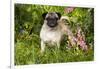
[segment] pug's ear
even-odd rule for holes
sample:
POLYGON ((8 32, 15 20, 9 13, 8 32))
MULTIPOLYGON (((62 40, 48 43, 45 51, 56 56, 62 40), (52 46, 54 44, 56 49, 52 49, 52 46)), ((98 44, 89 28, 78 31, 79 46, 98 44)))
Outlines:
POLYGON ((42 14, 43 19, 45 19, 45 18, 47 14, 47 12, 46 12, 42 14))
POLYGON ((58 12, 55 13, 58 15, 59 19, 61 18, 61 14, 58 12))

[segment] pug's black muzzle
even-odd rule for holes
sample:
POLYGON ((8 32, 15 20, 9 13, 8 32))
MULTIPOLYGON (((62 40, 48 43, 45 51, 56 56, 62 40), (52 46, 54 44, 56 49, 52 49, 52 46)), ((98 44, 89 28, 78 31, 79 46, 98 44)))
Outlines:
POLYGON ((52 19, 47 21, 47 25, 52 28, 57 26, 58 24, 56 19, 52 19))

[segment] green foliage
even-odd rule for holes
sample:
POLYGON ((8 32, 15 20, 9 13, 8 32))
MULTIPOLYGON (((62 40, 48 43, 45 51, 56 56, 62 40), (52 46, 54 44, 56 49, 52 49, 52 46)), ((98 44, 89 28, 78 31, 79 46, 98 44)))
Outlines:
POLYGON ((65 13, 64 10, 64 9, 68 7, 64 6, 54 6, 38 5, 20 4, 15 4, 15 33, 14 31, 15 37, 15 47, 14 45, 15 51, 15 65, 35 64, 41 64, 51 63, 68 62, 72 62, 85 61, 89 61, 93 60, 93 53, 94 35, 94 19, 93 21, 94 15, 94 9, 92 8, 84 8, 76 7, 73 12, 69 13, 65 13), (59 12, 63 15, 65 16, 69 16, 70 20, 70 22, 68 24, 75 35, 76 28, 79 26, 81 27, 84 33, 86 38, 86 42, 89 48, 90 49, 86 52, 85 52, 78 48, 73 48, 69 49, 65 48, 69 45, 67 45, 67 41, 62 41, 61 48, 59 50, 55 47, 46 47, 46 50, 44 54, 41 54, 40 51, 40 40, 39 35, 41 27, 42 27, 43 21, 42 14, 45 12, 59 12))

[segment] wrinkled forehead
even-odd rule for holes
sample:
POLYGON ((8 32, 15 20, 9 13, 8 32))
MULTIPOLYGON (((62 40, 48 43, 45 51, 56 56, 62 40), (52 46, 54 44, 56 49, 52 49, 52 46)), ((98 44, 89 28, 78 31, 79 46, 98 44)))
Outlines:
POLYGON ((46 17, 46 18, 50 17, 48 18, 56 18, 54 17, 58 18, 58 16, 55 12, 51 12, 47 14, 46 17))

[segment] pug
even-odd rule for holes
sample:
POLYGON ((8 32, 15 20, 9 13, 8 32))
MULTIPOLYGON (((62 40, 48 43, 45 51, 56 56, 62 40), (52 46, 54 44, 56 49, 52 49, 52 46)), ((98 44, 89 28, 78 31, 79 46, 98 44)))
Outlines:
POLYGON ((44 20, 44 22, 40 32, 41 46, 41 50, 42 54, 45 50, 46 43, 47 44, 49 44, 51 46, 57 46, 59 49, 61 41, 65 31, 67 30, 67 28, 62 21, 63 18, 61 18, 61 14, 57 12, 49 12, 47 13, 43 13, 42 16, 44 20))

